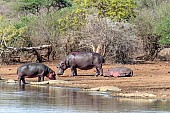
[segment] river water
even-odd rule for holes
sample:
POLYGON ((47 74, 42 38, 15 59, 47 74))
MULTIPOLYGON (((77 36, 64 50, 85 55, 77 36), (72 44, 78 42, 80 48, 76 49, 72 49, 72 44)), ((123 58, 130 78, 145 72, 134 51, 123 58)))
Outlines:
POLYGON ((20 88, 19 89, 18 84, 11 84, 3 82, 0 82, 0 113, 169 113, 170 111, 170 101, 166 100, 146 99, 138 99, 122 98, 110 97, 107 93, 91 92, 82 92, 77 89, 56 87, 52 86, 36 86, 26 85, 20 88))

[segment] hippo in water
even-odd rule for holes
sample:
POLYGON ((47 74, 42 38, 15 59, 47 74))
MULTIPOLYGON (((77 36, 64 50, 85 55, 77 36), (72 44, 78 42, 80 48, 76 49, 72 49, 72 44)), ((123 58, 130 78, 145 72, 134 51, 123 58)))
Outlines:
POLYGON ((133 76, 133 72, 130 68, 122 67, 118 67, 109 69, 105 72, 105 76, 109 76, 118 77, 129 77, 133 76))
POLYGON ((102 76, 103 74, 102 63, 104 63, 104 58, 100 54, 92 52, 73 52, 71 53, 67 56, 65 57, 63 61, 62 61, 57 65, 58 71, 57 75, 62 75, 67 68, 71 68, 71 76, 76 76, 77 74, 77 68, 84 70, 86 70, 91 69, 95 67, 97 72, 96 71, 96 76, 100 75, 102 76))
POLYGON ((43 81, 44 81, 44 78, 45 76, 51 80, 55 80, 56 79, 55 75, 56 76, 55 72, 51 69, 45 65, 41 63, 27 63, 29 64, 25 64, 21 66, 17 69, 17 72, 19 84, 21 84, 21 80, 24 84, 26 84, 25 79, 25 77, 30 78, 38 77, 38 82, 43 81))

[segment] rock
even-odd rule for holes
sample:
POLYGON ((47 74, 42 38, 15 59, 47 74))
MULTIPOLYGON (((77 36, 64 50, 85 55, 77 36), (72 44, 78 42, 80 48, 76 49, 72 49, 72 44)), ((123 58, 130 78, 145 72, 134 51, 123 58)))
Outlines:
POLYGON ((158 56, 158 60, 159 59, 162 61, 169 61, 170 59, 170 48, 165 48, 163 49, 159 52, 157 58, 158 56))
POLYGON ((62 80, 49 80, 49 84, 73 84, 71 82, 62 80))
POLYGON ((31 85, 38 85, 51 84, 70 84, 72 83, 67 81, 61 80, 49 80, 49 81, 35 82, 30 82, 31 85))
POLYGON ((18 81, 11 79, 10 79, 5 82, 7 83, 16 83, 18 81))
POLYGON ((138 92, 134 93, 129 93, 125 94, 121 93, 117 94, 118 97, 141 97, 154 98, 156 97, 156 95, 148 93, 143 93, 138 92))
POLYGON ((100 91, 107 91, 118 92, 122 90, 117 87, 113 86, 101 86, 103 87, 99 87, 100 91))
POLYGON ((84 89, 82 90, 89 91, 95 91, 108 92, 106 91, 118 92, 122 90, 117 87, 111 86, 103 86, 101 87, 97 87, 88 89, 84 89))
POLYGON ((1 76, 0 76, 0 80, 6 80, 1 76))
POLYGON ((44 81, 40 82, 30 82, 31 85, 40 85, 49 84, 49 81, 44 81))
POLYGON ((90 88, 89 91, 99 91, 101 89, 98 87, 96 88, 90 88))

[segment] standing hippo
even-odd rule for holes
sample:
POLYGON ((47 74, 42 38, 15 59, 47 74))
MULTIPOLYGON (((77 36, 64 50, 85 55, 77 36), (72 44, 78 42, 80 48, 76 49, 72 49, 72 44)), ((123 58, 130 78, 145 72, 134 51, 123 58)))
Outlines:
POLYGON ((77 68, 84 70, 86 70, 91 69, 95 67, 97 72, 96 71, 96 76, 100 75, 101 77, 103 74, 102 63, 104 63, 104 59, 100 54, 92 52, 74 52, 70 53, 68 56, 67 55, 63 61, 62 61, 57 65, 58 71, 57 75, 62 75, 67 68, 71 68, 71 76, 76 76, 77 74, 77 68))
POLYGON ((133 76, 133 72, 130 68, 122 67, 117 67, 115 68, 109 69, 105 72, 105 76, 109 76, 118 77, 129 77, 133 76))
POLYGON ((21 79, 23 83, 26 84, 25 79, 25 77, 31 78, 38 77, 38 82, 43 81, 44 81, 44 76, 45 76, 50 79, 53 80, 57 79, 56 78, 55 76, 56 76, 55 72, 51 69, 45 65, 41 63, 27 63, 29 64, 25 64, 21 66, 17 69, 17 72, 19 84, 21 84, 21 79))

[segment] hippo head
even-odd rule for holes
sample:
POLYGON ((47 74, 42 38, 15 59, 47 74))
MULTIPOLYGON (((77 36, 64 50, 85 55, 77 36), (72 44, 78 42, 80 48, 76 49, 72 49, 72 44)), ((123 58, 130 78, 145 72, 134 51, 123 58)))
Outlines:
POLYGON ((51 80, 56 80, 56 75, 54 71, 50 69, 48 74, 47 77, 48 78, 51 80))
POLYGON ((103 75, 104 73, 104 77, 106 77, 110 76, 109 73, 110 75, 109 71, 111 70, 107 69, 108 70, 104 71, 103 75))
POLYGON ((62 61, 57 65, 58 71, 57 75, 63 75, 64 72, 67 68, 66 63, 63 61, 62 61))

